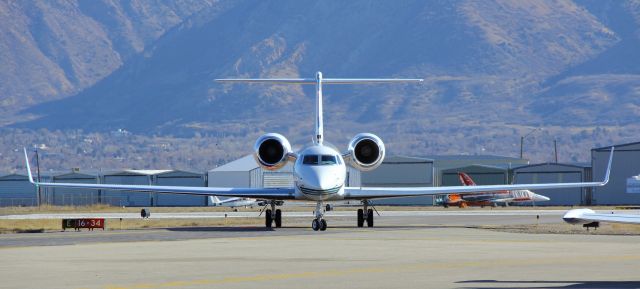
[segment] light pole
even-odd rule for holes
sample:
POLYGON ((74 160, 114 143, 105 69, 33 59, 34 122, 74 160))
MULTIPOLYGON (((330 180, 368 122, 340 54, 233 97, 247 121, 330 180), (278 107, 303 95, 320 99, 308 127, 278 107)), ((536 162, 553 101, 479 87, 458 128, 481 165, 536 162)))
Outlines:
POLYGON ((524 158, 523 157, 523 147, 524 139, 535 132, 538 131, 542 130, 543 129, 539 127, 532 130, 528 133, 523 136, 521 136, 520 141, 520 159, 524 158))
POLYGON ((554 150, 555 162, 557 165, 558 161, 558 156, 557 145, 557 141, 554 137, 554 150))
MULTIPOLYGON (((37 181, 40 182, 41 182, 40 175, 39 156, 37 148, 35 150, 34 148, 36 158, 37 176, 37 181)), ((37 204, 39 208, 41 205, 41 190, 40 186, 37 186, 37 204)))

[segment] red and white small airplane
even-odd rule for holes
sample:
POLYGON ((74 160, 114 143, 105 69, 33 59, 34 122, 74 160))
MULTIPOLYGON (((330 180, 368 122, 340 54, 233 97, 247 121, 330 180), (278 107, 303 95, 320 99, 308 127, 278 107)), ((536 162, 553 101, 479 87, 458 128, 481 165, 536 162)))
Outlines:
MULTIPOLYGON (((511 203, 532 202, 532 203, 551 200, 548 197, 534 193, 532 191, 525 189, 519 190, 507 190, 491 191, 468 194, 452 194, 440 195, 436 197, 436 204, 444 206, 446 208, 450 206, 457 206, 461 208, 472 206, 478 206, 482 207, 487 206, 496 206, 501 205, 506 207, 511 203)), ((462 184, 466 186, 476 186, 476 184, 470 176, 463 172, 459 172, 458 176, 462 184)))

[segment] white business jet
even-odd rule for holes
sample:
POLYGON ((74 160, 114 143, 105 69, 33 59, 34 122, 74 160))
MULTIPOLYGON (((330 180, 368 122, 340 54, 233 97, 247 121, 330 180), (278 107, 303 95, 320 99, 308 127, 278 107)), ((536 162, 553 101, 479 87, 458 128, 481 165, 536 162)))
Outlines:
POLYGON ((597 213, 590 209, 584 208, 579 209, 574 209, 567 211, 563 217, 564 221, 570 224, 582 224, 586 227, 598 227, 600 222, 613 223, 640 224, 640 215, 626 214, 613 214, 597 213))
POLYGON ((270 228, 274 222, 277 228, 282 224, 281 210, 275 208, 288 200, 316 202, 315 218, 312 223, 313 230, 326 230, 328 224, 323 217, 325 211, 324 202, 348 200, 361 200, 363 208, 357 210, 357 227, 363 227, 366 221, 368 227, 374 227, 374 215, 369 202, 374 199, 433 195, 453 193, 462 194, 501 190, 548 189, 601 186, 608 182, 611 163, 610 157, 605 179, 601 182, 564 183, 501 185, 435 187, 345 187, 346 164, 362 171, 374 170, 383 162, 385 155, 385 146, 380 138, 370 133, 357 134, 350 142, 346 152, 340 152, 333 146, 323 140, 323 110, 322 91, 323 85, 355 84, 404 83, 420 83, 423 79, 349 79, 323 78, 323 74, 318 71, 315 78, 297 79, 217 79, 222 82, 247 82, 262 83, 316 85, 316 105, 315 132, 312 144, 303 148, 297 152, 293 152, 290 144, 284 136, 276 133, 268 133, 258 138, 254 146, 254 156, 257 163, 263 168, 269 170, 279 169, 289 162, 293 163, 294 186, 282 188, 247 188, 162 186, 98 184, 52 183, 34 182, 29 165, 26 149, 27 167, 30 182, 40 187, 59 187, 89 189, 99 189, 196 195, 212 195, 228 197, 253 198, 268 201, 272 208, 265 211, 265 226, 270 228))

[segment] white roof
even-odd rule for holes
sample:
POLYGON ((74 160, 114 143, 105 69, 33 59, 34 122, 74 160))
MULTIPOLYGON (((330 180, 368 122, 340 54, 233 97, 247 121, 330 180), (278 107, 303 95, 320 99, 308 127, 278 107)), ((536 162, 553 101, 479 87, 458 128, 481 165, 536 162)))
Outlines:
POLYGON ((250 154, 238 159, 211 170, 209 171, 217 171, 215 172, 224 171, 249 171, 255 169, 259 167, 254 159, 252 154, 250 154))
POLYGON ((155 175, 170 172, 172 172, 172 170, 143 170, 129 169, 125 169, 127 170, 117 171, 103 174, 106 175, 117 175, 121 174, 140 175, 155 175))

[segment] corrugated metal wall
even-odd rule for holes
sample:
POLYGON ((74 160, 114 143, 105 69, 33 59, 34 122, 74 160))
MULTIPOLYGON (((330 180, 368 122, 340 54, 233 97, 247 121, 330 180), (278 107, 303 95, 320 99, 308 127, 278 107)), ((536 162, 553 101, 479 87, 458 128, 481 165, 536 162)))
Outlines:
MULTIPOLYGON (((546 165, 538 165, 514 169, 514 178, 516 184, 533 183, 549 183, 572 182, 580 182, 584 181, 584 168, 575 167, 552 164, 546 165)), ((586 203, 584 189, 578 188, 569 188, 567 189, 557 189, 537 190, 533 192, 549 197, 550 201, 536 203, 537 206, 562 205, 580 205, 586 203)))
POLYGON ((282 188, 293 187, 293 176, 292 172, 273 172, 265 171, 263 175, 263 181, 262 188, 282 188))
MULTIPOLYGON (((361 173, 362 187, 428 187, 433 186, 433 161, 415 158, 399 157, 391 157, 386 160, 375 170, 361 173)), ((374 204, 381 205, 433 205, 433 199, 430 195, 420 197, 411 197, 386 199, 373 201, 374 204)))
MULTIPOLYGON (((156 185, 165 186, 180 186, 203 187, 205 186, 205 181, 204 174, 189 173, 189 172, 174 171, 173 172, 157 175, 155 179, 156 185)), ((186 195, 166 194, 159 194, 155 194, 157 201, 155 206, 203 206, 207 205, 207 197, 205 196, 186 195)))
MULTIPOLYGON (((60 205, 72 205, 76 206, 97 204, 103 201, 100 192, 95 190, 59 188, 50 188, 51 192, 51 198, 47 200, 49 204, 60 205)), ((98 176, 94 176, 77 173, 72 173, 52 177, 54 182, 95 184, 98 183, 98 176)))
MULTIPOLYGON (((110 203, 108 204, 119 206, 152 206, 152 199, 153 201, 152 193, 142 193, 122 191, 117 191, 103 190, 101 196, 105 196, 107 201, 114 201, 118 200, 118 203, 110 203)), ((103 175, 103 183, 110 184, 121 184, 144 185, 148 185, 152 184, 151 176, 142 175, 113 174, 115 175, 103 175)))
POLYGON ((509 173, 507 169, 484 165, 472 165, 456 168, 452 168, 441 171, 441 186, 460 186, 462 184, 458 176, 458 172, 463 172, 469 175, 477 185, 487 185, 504 184, 508 183, 509 173))
POLYGON ((33 206, 37 205, 37 191, 35 187, 28 182, 27 176, 17 175, 13 174, 0 177, 0 206, 33 206))
MULTIPOLYGON (((593 196, 595 205, 640 205, 640 194, 626 193, 626 184, 627 178, 640 174, 640 143, 630 143, 632 144, 616 145, 611 172, 610 180, 608 184, 602 187, 594 188, 593 196)), ((598 148, 591 151, 592 156, 593 178, 594 181, 601 181, 605 174, 609 156, 610 148, 598 148)))

